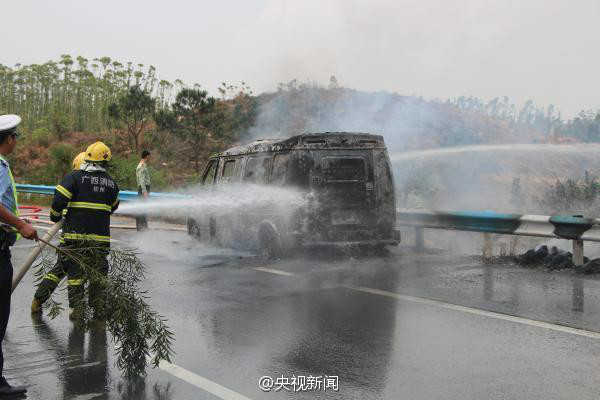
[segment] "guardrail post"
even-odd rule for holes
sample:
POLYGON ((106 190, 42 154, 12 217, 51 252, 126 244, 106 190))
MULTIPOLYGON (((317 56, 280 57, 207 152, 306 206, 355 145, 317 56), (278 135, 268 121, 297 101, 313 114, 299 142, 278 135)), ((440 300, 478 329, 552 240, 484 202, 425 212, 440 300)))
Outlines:
POLYGON ((486 259, 491 259, 493 250, 492 245, 492 241, 491 234, 489 233, 483 233, 483 258, 486 259))
POLYGON ((584 261, 583 248, 583 240, 579 239, 577 239, 572 241, 573 245, 573 262, 575 266, 579 266, 583 265, 584 261))
POLYGON ((420 253, 424 251, 424 229, 421 227, 416 227, 415 230, 415 247, 416 251, 420 253))

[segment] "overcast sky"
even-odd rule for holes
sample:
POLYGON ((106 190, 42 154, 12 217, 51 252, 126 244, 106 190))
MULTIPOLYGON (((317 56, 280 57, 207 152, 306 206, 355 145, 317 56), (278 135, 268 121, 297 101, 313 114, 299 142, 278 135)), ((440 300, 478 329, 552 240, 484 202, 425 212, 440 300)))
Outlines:
POLYGON ((161 78, 200 84, 213 93, 220 82, 247 81, 256 93, 275 89, 278 83, 296 78, 327 84, 331 75, 335 75, 342 86, 370 91, 383 90, 443 99, 464 95, 474 95, 487 99, 505 95, 520 103, 530 98, 540 105, 554 104, 569 118, 583 109, 600 109, 600 0, 462 0, 442 1, 426 0, 368 1, 338 0, 242 1, 156 0, 51 1, 11 0, 2 2, 1 49, 0 64, 11 65, 18 63, 41 63, 65 53, 89 58, 109 56, 122 62, 131 61, 155 66, 161 78))

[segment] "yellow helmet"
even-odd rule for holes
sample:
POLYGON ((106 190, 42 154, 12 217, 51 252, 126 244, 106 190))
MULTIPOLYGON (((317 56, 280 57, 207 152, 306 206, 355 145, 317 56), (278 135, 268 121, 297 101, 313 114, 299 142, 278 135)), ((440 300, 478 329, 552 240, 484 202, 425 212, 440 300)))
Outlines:
POLYGON ((84 160, 87 162, 100 162, 105 161, 107 162, 111 160, 111 152, 108 146, 107 146, 102 142, 98 141, 89 146, 86 150, 84 160))
POLYGON ((72 169, 75 170, 79 170, 81 165, 84 161, 85 155, 86 153, 84 152, 80 152, 73 160, 72 165, 72 169))

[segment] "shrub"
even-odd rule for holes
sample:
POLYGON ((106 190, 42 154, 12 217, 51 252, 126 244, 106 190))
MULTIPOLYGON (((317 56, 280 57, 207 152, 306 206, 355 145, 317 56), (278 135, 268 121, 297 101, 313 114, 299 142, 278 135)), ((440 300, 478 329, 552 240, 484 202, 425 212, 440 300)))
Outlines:
POLYGON ((50 143, 50 139, 48 130, 44 127, 34 129, 31 133, 28 141, 38 144, 39 146, 48 147, 50 143))
POLYGON ((70 128, 69 117, 64 111, 56 110, 50 115, 51 126, 55 136, 57 140, 62 141, 64 138, 65 134, 70 128))
POLYGON ((62 143, 58 143, 50 148, 49 152, 50 156, 52 169, 61 176, 72 170, 72 162, 74 158, 78 153, 76 149, 72 146, 68 144, 62 143))
POLYGON ((543 196, 538 202, 543 211, 550 214, 578 214, 592 217, 596 217, 600 216, 600 184, 597 178, 589 175, 586 170, 585 178, 570 178, 564 181, 557 179, 556 182, 548 187, 543 196))
POLYGON ((430 203, 435 196, 437 191, 435 183, 432 169, 427 167, 416 165, 411 165, 403 169, 395 169, 394 174, 396 179, 397 197, 397 201, 400 206, 405 207, 409 205, 408 200, 409 196, 415 196, 420 199, 422 203, 430 203))

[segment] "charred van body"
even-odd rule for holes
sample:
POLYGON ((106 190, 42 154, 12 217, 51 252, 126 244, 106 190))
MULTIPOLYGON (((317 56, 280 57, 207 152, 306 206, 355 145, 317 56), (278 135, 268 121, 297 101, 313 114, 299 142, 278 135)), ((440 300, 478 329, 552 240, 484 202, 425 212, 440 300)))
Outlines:
POLYGON ((297 135, 284 140, 262 140, 225 151, 211 158, 203 171, 201 182, 205 190, 229 184, 246 183, 289 187, 301 191, 307 200, 306 205, 297 210, 278 211, 278 207, 266 207, 245 210, 237 215, 221 215, 217 212, 211 215, 193 216, 188 221, 189 233, 204 240, 215 241, 226 246, 258 250, 271 257, 279 256, 283 252, 299 248, 342 245, 364 247, 382 247, 386 245, 397 245, 400 240, 399 232, 395 228, 395 193, 391 166, 386 147, 382 136, 358 133, 321 133, 297 135))

